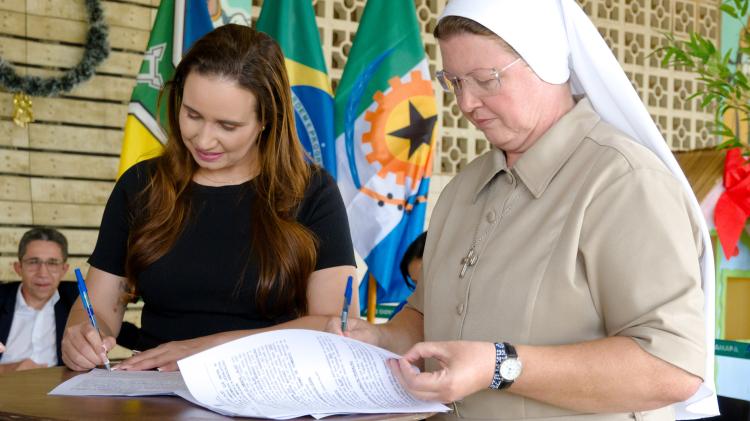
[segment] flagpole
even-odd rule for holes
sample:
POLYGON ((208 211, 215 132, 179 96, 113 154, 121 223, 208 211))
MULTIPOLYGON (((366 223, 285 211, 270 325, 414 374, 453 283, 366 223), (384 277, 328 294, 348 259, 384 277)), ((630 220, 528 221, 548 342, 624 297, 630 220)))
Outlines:
POLYGON ((369 274, 368 281, 368 286, 367 309, 367 321, 370 323, 375 323, 376 308, 377 298, 377 286, 375 278, 372 274, 369 274))

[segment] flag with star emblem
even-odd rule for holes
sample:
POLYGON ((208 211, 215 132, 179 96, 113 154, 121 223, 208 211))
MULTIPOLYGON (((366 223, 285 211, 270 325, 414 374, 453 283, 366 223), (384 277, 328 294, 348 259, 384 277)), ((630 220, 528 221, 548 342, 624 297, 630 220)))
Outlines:
MULTIPOLYGON (((437 123, 437 108, 427 60, 421 38, 414 2, 410 0, 367 1, 335 98, 336 147, 338 183, 346 205, 355 249, 368 265, 367 274, 360 284, 360 301, 370 320, 376 316, 374 298, 382 310, 382 303, 399 303, 411 294, 399 269, 399 262, 410 243, 423 232, 437 123)), ((376 317, 388 317, 386 310, 378 313, 376 317)))
POLYGON ((285 63, 292 91, 292 99, 298 136, 309 157, 317 164, 326 168, 332 176, 336 177, 336 163, 333 121, 333 101, 331 85, 322 51, 320 37, 311 0, 275 0, 264 2, 256 27, 260 31, 264 32, 271 36, 279 43, 285 57, 285 63))
POLYGON ((167 139, 166 133, 159 121, 166 122, 166 104, 159 107, 158 100, 159 92, 172 75, 184 52, 198 39, 214 28, 208 11, 207 0, 162 0, 160 4, 147 47, 129 104, 119 165, 118 177, 133 164, 160 154, 167 139))

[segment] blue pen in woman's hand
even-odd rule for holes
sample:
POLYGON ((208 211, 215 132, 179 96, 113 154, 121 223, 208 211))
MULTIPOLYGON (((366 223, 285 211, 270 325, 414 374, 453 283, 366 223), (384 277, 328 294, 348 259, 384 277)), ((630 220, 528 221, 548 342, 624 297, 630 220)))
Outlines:
MULTIPOLYGON (((99 333, 101 338, 101 333, 98 328, 91 303, 88 294, 87 288, 81 272, 79 268, 75 268, 74 270, 77 280, 79 292, 83 306, 87 313, 90 321, 95 330, 99 333)), ((104 349, 104 353, 101 354, 106 369, 111 371, 110 361, 108 359, 106 355, 106 348, 103 344, 104 349)))
POLYGON ((349 307, 351 303, 352 291, 352 287, 353 277, 349 276, 347 280, 346 290, 345 290, 343 307, 341 315, 341 329, 342 333, 346 331, 348 318, 348 313, 349 307))

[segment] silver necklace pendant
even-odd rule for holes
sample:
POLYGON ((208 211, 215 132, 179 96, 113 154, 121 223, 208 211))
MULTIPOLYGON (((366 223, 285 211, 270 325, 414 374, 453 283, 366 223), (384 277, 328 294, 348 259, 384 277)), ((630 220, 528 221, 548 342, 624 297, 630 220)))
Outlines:
POLYGON ((463 278, 466 272, 470 266, 474 266, 478 260, 478 256, 475 251, 475 247, 473 245, 469 250, 466 256, 461 259, 462 268, 459 274, 459 278, 463 278))

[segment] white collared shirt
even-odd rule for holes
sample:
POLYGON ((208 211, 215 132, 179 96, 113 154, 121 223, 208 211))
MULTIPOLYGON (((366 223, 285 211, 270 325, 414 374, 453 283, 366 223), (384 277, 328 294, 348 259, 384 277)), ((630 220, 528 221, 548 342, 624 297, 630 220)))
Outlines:
POLYGON ((5 344, 6 349, 0 358, 0 363, 4 364, 17 362, 29 358, 38 364, 45 364, 49 366, 57 366, 56 328, 54 306, 60 298, 57 290, 40 311, 27 305, 22 293, 23 285, 18 288, 13 320, 8 338, 5 344))

